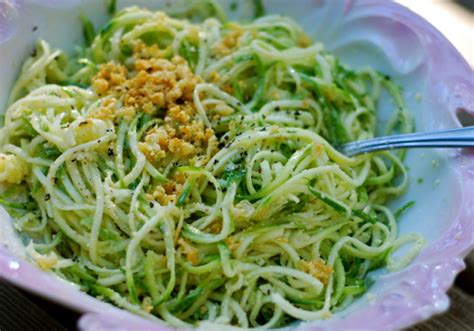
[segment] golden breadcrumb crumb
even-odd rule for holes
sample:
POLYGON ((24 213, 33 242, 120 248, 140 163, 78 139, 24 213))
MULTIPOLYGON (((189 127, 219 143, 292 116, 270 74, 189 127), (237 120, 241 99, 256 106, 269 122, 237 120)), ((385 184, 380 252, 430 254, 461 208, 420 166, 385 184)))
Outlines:
POLYGON ((219 219, 208 226, 207 231, 211 233, 216 234, 220 233, 222 230, 222 221, 219 219))
POLYGON ((89 113, 88 117, 92 119, 97 119, 105 121, 114 121, 115 117, 116 108, 117 100, 114 98, 108 98, 102 100, 99 107, 94 109, 89 113))
MULTIPOLYGON (((92 79, 92 87, 99 96, 106 97, 97 109, 92 111, 88 117, 99 120, 116 120, 124 119, 131 122, 140 112, 162 121, 151 127, 146 131, 138 144, 138 148, 153 165, 160 169, 170 162, 182 160, 187 163, 204 165, 218 150, 218 143, 213 129, 205 126, 196 109, 193 98, 193 92, 197 84, 201 83, 202 79, 193 73, 186 60, 179 56, 175 56, 170 59, 163 58, 163 53, 156 45, 148 46, 141 42, 134 45, 133 62, 128 67, 112 62, 101 65, 97 74, 92 79)), ((179 195, 182 188, 182 183, 171 183, 172 188, 162 186, 154 187, 149 196, 163 205, 175 202, 179 195)), ((233 42, 228 41, 229 46, 233 42)))
POLYGON ((298 46, 304 48, 310 46, 312 43, 311 39, 304 33, 300 33, 299 37, 298 38, 298 46))
POLYGON ((183 251, 183 252, 186 256, 187 261, 191 262, 194 265, 198 264, 199 260, 199 256, 197 248, 193 246, 185 240, 183 238, 179 238, 181 239, 178 239, 178 244, 182 247, 183 251))
MULTIPOLYGON (((108 95, 120 101, 123 106, 115 110, 114 115, 129 120, 133 119, 139 110, 149 115, 163 118, 165 124, 155 126, 146 132, 144 139, 139 145, 139 149, 154 165, 159 166, 164 159, 188 159, 207 153, 210 146, 212 154, 217 151, 217 144, 213 142, 216 138, 212 129, 205 127, 202 121, 198 116, 193 100, 193 92, 196 85, 202 81, 200 77, 193 74, 187 62, 179 56, 175 56, 170 60, 161 57, 161 51, 155 46, 147 47, 140 43, 134 48, 134 57, 133 70, 128 71, 122 65, 111 63, 103 64, 98 73, 92 80, 92 86, 99 95, 108 95)), ((102 105, 92 116, 98 118, 111 118, 110 109, 113 109, 112 104, 102 105)))
POLYGON ((225 85, 221 87, 223 91, 229 94, 233 94, 233 87, 230 85, 225 85))
POLYGON ((325 285, 327 285, 330 277, 333 272, 333 270, 330 266, 326 265, 324 260, 320 258, 308 262, 304 261, 300 261, 300 268, 305 272, 309 274, 319 280, 325 285))
POLYGON ((156 201, 164 206, 171 203, 175 203, 181 194, 183 189, 183 186, 186 180, 185 174, 177 172, 165 183, 160 185, 153 186, 151 193, 148 194, 148 198, 156 201))
POLYGON ((240 38, 243 34, 243 30, 240 26, 236 24, 232 24, 230 27, 231 29, 229 33, 221 40, 217 42, 212 46, 212 50, 213 54, 219 57, 222 57, 230 54, 233 49, 239 47, 240 38))
POLYGON ((123 65, 111 62, 109 62, 100 66, 99 71, 96 75, 92 80, 92 86, 98 95, 103 95, 108 94, 109 91, 122 85, 127 79, 128 69, 123 65))
POLYGON ((233 237, 226 237, 228 238, 224 239, 224 244, 225 242, 230 250, 234 250, 238 248, 240 246, 240 242, 235 242, 233 237))
POLYGON ((218 72, 214 70, 212 70, 209 77, 210 82, 214 83, 218 83, 221 79, 221 78, 218 72))

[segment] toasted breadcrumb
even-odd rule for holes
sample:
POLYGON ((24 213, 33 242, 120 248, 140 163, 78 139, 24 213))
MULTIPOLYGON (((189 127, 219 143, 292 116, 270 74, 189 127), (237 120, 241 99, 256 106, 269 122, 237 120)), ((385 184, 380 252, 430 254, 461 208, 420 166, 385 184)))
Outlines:
POLYGON ((231 251, 236 249, 240 246, 240 242, 236 242, 233 237, 226 237, 228 238, 224 239, 224 243, 226 243, 228 247, 231 251))
MULTIPOLYGON (((200 77, 193 74, 187 62, 179 56, 175 56, 170 60, 162 58, 159 50, 156 46, 148 47, 141 44, 135 48, 133 70, 129 72, 124 66, 110 62, 101 66, 99 72, 92 80, 92 86, 99 95, 107 94, 120 101, 124 105, 119 109, 115 111, 115 115, 130 120, 140 111, 153 116, 162 117, 165 125, 153 126, 146 134, 143 142, 139 143, 139 148, 145 155, 150 162, 159 165, 162 159, 189 159, 195 156, 206 153, 209 140, 216 140, 212 128, 206 128, 198 116, 193 100, 193 92, 196 85, 202 81, 200 77)), ((118 101, 114 101, 102 106, 92 115, 96 118, 112 118, 111 110, 118 101)), ((211 149, 216 151, 216 146, 211 149)))
POLYGON ((305 48, 311 45, 312 43, 311 39, 304 33, 301 33, 298 38, 298 46, 305 48))
POLYGON ((208 231, 211 233, 216 234, 220 233, 222 230, 222 224, 221 220, 217 220, 210 225, 207 230, 208 231))
POLYGON ((319 280, 325 285, 327 285, 330 277, 333 272, 333 270, 330 266, 326 265, 323 259, 320 258, 318 259, 307 262, 308 261, 300 261, 300 266, 303 271, 309 274, 319 280))
MULTIPOLYGON (((159 169, 163 167, 168 163, 182 160, 194 165, 203 165, 218 151, 217 144, 217 139, 212 128, 206 127, 197 112, 193 98, 193 92, 197 84, 203 82, 201 78, 193 73, 186 60, 176 55, 170 59, 164 58, 162 52, 156 45, 148 46, 140 42, 134 46, 133 61, 128 67, 111 62, 102 65, 96 76, 92 78, 92 86, 97 95, 106 97, 99 107, 91 112, 89 117, 99 120, 117 120, 124 119, 131 122, 140 112, 163 120, 147 130, 138 144, 138 148, 153 165, 159 169)), ((175 201, 179 196, 183 184, 171 182, 172 189, 162 186, 154 187, 149 196, 164 206, 175 201)))
POLYGON ((148 196, 149 199, 154 200, 163 205, 168 205, 176 202, 180 195, 181 195, 186 178, 183 173, 176 173, 165 183, 161 185, 154 186, 151 193, 148 196))
POLYGON ((186 256, 186 259, 194 265, 198 264, 199 260, 198 252, 197 248, 188 243, 187 241, 181 238, 178 240, 178 244, 182 247, 183 251, 183 252, 186 256))
POLYGON ((239 25, 235 24, 230 24, 230 30, 226 36, 221 40, 217 42, 212 46, 212 50, 213 54, 219 57, 222 57, 230 54, 233 49, 239 47, 239 42, 240 38, 243 34, 243 30, 239 25))
POLYGON ((115 117, 116 108, 117 100, 114 98, 109 98, 102 100, 100 105, 99 107, 92 110, 88 117, 92 119, 97 119, 105 121, 114 121, 115 117))

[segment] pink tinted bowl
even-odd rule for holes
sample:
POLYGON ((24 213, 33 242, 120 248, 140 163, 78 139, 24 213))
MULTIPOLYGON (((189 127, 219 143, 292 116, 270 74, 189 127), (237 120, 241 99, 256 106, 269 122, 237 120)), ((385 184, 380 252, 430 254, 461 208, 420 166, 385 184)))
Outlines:
MULTIPOLYGON (((427 130, 460 126, 457 114, 474 117, 474 73, 450 42, 425 20, 398 4, 384 0, 344 1, 303 0, 292 6, 285 0, 264 1, 267 10, 274 13, 284 13, 296 19, 314 39, 322 41, 329 50, 354 67, 361 67, 368 64, 393 76, 404 88, 408 106, 414 113, 418 130, 427 130)), ((417 232, 427 237, 427 244, 415 260, 403 270, 394 273, 380 272, 375 275, 377 281, 370 291, 345 310, 337 312, 330 320, 298 323, 290 327, 300 330, 336 330, 340 329, 389 330, 407 327, 446 310, 450 304, 446 292, 452 284, 455 277, 464 267, 463 258, 474 246, 474 152, 466 150, 436 150, 422 153, 409 153, 407 161, 412 179, 424 174, 430 183, 419 187, 412 183, 406 197, 399 200, 394 206, 414 198, 421 202, 400 221, 400 233, 417 232), (435 161, 442 166, 432 167, 430 162, 435 161)), ((81 32, 77 14, 79 10, 89 14, 97 22, 104 22, 106 17, 102 2, 89 0, 10 0, 0 2, 0 87, 0 100, 5 104, 9 90, 21 64, 31 50, 35 40, 40 37, 52 42, 54 46, 71 49, 74 44, 81 43, 81 32), (32 33, 32 26, 38 26, 38 33, 32 33)), ((147 320, 82 293, 73 285, 39 269, 26 261, 24 252, 12 228, 9 216, 1 210, 0 218, 0 276, 16 285, 82 313, 78 326, 82 330, 125 330, 171 330, 163 323, 147 320)), ((148 2, 143 0, 129 2, 159 8, 165 6, 165 1, 148 2)), ((246 16, 248 8, 243 4, 233 17, 246 16)), ((222 0, 227 9, 230 1, 222 0)), ((380 108, 388 108, 387 103, 382 103, 380 108)))

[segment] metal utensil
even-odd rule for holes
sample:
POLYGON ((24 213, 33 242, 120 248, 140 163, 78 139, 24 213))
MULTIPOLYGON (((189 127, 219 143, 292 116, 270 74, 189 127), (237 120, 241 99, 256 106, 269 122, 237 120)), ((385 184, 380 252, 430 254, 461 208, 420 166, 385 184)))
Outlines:
POLYGON ((406 148, 451 148, 474 147, 474 126, 460 128, 426 132, 420 132, 409 134, 404 134, 380 137, 364 140, 351 142, 338 147, 339 151, 348 156, 353 156, 359 154, 376 151, 406 148))

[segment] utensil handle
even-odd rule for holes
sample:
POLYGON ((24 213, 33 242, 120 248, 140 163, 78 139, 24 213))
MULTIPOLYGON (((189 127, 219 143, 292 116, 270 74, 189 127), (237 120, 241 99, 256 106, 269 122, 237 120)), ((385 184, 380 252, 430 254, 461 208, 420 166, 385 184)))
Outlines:
POLYGON ((427 132, 422 132, 381 137, 365 140, 352 142, 341 146, 340 151, 349 156, 376 151, 403 148, 451 148, 474 147, 474 126, 454 129, 427 132))

